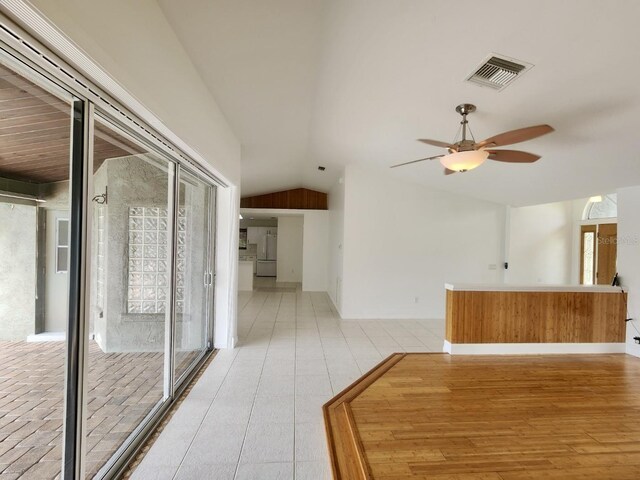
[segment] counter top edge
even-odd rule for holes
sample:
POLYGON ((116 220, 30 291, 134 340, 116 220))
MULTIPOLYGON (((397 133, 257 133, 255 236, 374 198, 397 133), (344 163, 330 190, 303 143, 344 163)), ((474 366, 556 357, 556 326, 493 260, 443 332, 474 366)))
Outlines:
POLYGON ((510 292, 568 292, 591 293, 619 293, 622 291, 627 292, 627 288, 623 286, 595 285, 591 286, 579 285, 521 285, 499 284, 473 284, 451 283, 445 283, 445 289, 452 291, 463 291, 510 292))

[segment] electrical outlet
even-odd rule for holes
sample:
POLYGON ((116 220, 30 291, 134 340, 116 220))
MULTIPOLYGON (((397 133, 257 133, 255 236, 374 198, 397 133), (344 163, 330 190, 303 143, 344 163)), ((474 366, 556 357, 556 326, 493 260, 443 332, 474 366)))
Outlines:
POLYGON ((497 264, 489 264, 489 267, 488 265, 489 270, 497 270, 497 264))
POLYGON ((417 297, 414 297, 414 303, 419 303, 419 297, 415 296, 417 297))

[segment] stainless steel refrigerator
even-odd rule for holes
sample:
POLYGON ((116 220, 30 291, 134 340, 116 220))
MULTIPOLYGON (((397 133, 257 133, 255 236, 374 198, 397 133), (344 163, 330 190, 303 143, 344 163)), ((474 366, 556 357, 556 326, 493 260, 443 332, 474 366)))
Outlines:
POLYGON ((257 271, 256 275, 260 277, 275 277, 277 274, 277 236, 272 234, 266 234, 258 237, 257 258, 257 271))

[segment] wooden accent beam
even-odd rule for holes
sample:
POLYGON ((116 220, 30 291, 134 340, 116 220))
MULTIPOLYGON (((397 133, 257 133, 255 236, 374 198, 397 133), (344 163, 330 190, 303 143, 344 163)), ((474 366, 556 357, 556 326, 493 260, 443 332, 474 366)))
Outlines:
POLYGON ((241 200, 241 208, 278 209, 301 209, 328 210, 328 205, 327 194, 322 192, 301 188, 290 190, 243 198, 241 200))

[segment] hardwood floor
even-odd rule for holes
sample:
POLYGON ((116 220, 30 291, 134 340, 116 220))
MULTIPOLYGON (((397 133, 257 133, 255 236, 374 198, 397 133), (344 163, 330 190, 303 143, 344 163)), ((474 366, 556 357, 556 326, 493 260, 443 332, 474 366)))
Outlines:
POLYGON ((335 479, 427 479, 431 480, 612 479, 640 479, 640 359, 625 355, 503 356, 453 356, 445 354, 394 354, 324 406, 325 421, 335 479))

